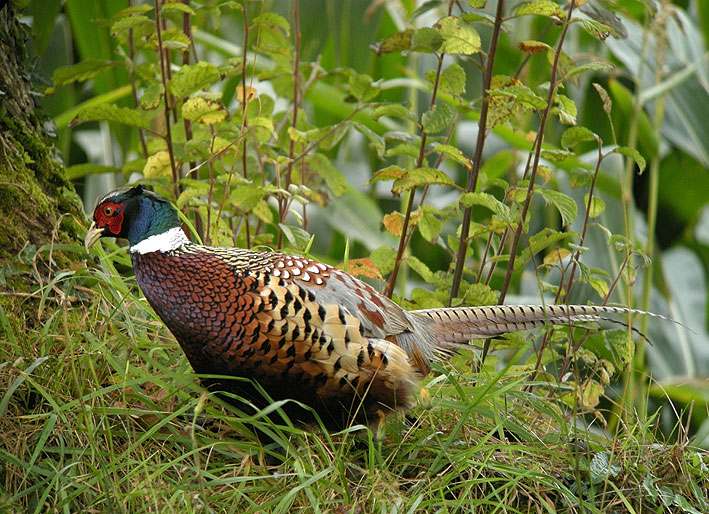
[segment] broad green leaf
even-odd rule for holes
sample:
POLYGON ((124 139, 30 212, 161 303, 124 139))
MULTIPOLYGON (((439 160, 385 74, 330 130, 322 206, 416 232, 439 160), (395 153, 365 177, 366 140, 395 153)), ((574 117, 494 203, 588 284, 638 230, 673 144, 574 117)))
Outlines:
POLYGON ((260 25, 263 27, 276 27, 283 31, 284 35, 290 35, 290 25, 288 21, 283 17, 273 12, 265 12, 263 15, 254 19, 254 25, 260 25))
POLYGON ((81 109, 70 123, 69 126, 74 127, 82 123, 92 121, 106 121, 119 123, 139 128, 148 128, 150 124, 138 111, 129 108, 119 107, 114 104, 99 104, 85 107, 81 109))
POLYGON ((442 71, 439 83, 439 88, 441 92, 447 93, 455 96, 460 95, 465 91, 466 81, 466 74, 463 68, 458 63, 452 63, 442 71))
POLYGON ((396 251, 390 246, 381 246, 373 251, 370 255, 371 260, 377 267, 384 276, 393 270, 396 259, 396 251))
POLYGON ((556 162, 560 162, 574 155, 574 153, 569 151, 553 149, 544 149, 541 153, 541 157, 550 161, 556 162))
POLYGON ((90 79, 99 73, 118 64, 117 62, 101 59, 89 59, 73 65, 60 67, 55 70, 52 76, 53 87, 50 89, 53 91, 57 88, 75 82, 82 82, 90 79))
POLYGON ((164 3, 161 8, 161 12, 165 13, 166 12, 176 11, 182 13, 192 15, 196 15, 196 12, 188 5, 182 3, 176 2, 172 2, 168 3, 164 3))
POLYGON ((454 113, 450 107, 446 104, 441 103, 434 105, 432 109, 423 114, 422 119, 422 123, 424 131, 429 134, 441 132, 450 125, 454 118, 454 113))
POLYGON ((299 250, 303 250, 310 243, 311 235, 300 227, 293 226, 279 223, 279 226, 286 238, 292 247, 299 250))
POLYGON ((409 171, 401 178, 395 181, 392 188, 392 192, 399 194, 407 190, 427 185, 454 185, 453 180, 442 171, 434 168, 419 168, 409 171))
POLYGON ((112 166, 100 165, 89 163, 85 163, 67 167, 65 171, 66 175, 69 180, 75 180, 89 176, 104 173, 121 173, 121 169, 112 166))
POLYGON ((153 11, 155 9, 152 5, 145 4, 141 5, 136 5, 122 9, 112 16, 115 20, 124 16, 131 16, 135 14, 146 14, 153 11))
POLYGON ((152 110, 158 108, 162 99, 163 92, 163 88, 162 84, 152 84, 145 89, 140 99, 140 105, 142 109, 147 110, 152 110))
POLYGON ((377 121, 380 117, 385 116, 402 119, 409 121, 417 122, 418 120, 417 115, 408 108, 400 104, 383 104, 375 108, 371 116, 373 120, 377 121))
POLYGON ((249 212, 266 196, 267 192, 266 190, 260 187, 249 185, 237 185, 231 192, 229 196, 229 204, 245 212, 249 212))
POLYGON ((489 97, 501 97, 508 101, 512 99, 516 105, 519 105, 523 107, 540 110, 546 108, 546 100, 535 93, 529 87, 522 85, 511 85, 488 90, 489 97))
POLYGON ((556 3, 550 0, 539 0, 530 2, 521 3, 515 13, 517 16, 528 15, 537 15, 556 18, 562 20, 566 18, 566 12, 556 3))
POLYGON ((442 223, 430 208, 426 209, 422 209, 422 216, 417 225, 419 231, 424 238, 434 244, 440 235, 442 228, 442 223))
POLYGON ((370 48, 375 51, 377 55, 381 55, 389 53, 398 52, 410 49, 411 45, 411 42, 414 31, 413 29, 406 29, 406 30, 398 32, 389 36, 382 40, 370 45, 370 48))
POLYGON ((181 112, 184 118, 191 121, 208 125, 213 125, 226 119, 227 113, 226 109, 221 102, 201 97, 194 97, 187 100, 182 106, 181 112))
POLYGON ((490 194, 481 192, 464 193, 460 198, 460 202, 466 207, 471 207, 475 205, 486 207, 497 215, 503 220, 509 223, 512 223, 512 219, 509 207, 490 194))
POLYGON ((412 38, 412 48, 416 51, 432 53, 439 51, 441 45, 443 41, 443 39, 439 31, 429 27, 424 27, 414 31, 412 38))
POLYGON ((472 164, 469 158, 465 156, 465 154, 454 146, 447 144, 439 144, 434 146, 434 151, 442 154, 454 161, 464 166, 468 170, 472 169, 472 164))
POLYGON ((563 133, 561 140, 561 146, 565 149, 571 148, 582 142, 591 141, 597 141, 598 136, 584 126, 576 126, 568 129, 563 133))
POLYGON ((603 41, 610 35, 612 31, 610 27, 607 25, 598 21, 586 18, 574 18, 570 21, 573 23, 576 22, 580 22, 587 33, 596 38, 603 41))
POLYGON ((152 24, 154 21, 143 15, 131 16, 121 17, 111 25, 110 31, 111 35, 115 37, 124 33, 131 29, 135 29, 142 25, 152 24))
POLYGON ((371 178, 365 183, 368 185, 380 181, 392 180, 396 180, 402 178, 406 174, 406 170, 396 165, 392 165, 385 168, 379 170, 375 172, 371 178))
POLYGON ((277 135, 274 130, 273 120, 270 118, 259 116, 255 116, 248 119, 248 125, 254 132, 256 140, 264 142, 273 137, 277 140, 277 135))
MULTIPOLYGON (((604 212, 605 208, 605 202, 601 198, 594 196, 591 202, 589 216, 591 218, 595 218, 604 212)), ((588 206, 588 194, 586 194, 584 198, 584 204, 588 206)))
POLYGON ((372 85, 373 80, 371 76, 364 74, 358 74, 356 75, 352 75, 349 80, 350 92, 359 102, 366 103, 374 99, 379 93, 379 88, 372 85))
MULTIPOLYGON (((529 238, 529 246, 533 255, 535 255, 541 251, 551 246, 557 246, 559 241, 566 240, 578 237, 578 234, 573 232, 562 232, 554 230, 550 228, 545 228, 529 238)), ((526 256, 529 252, 525 251, 526 256)))
POLYGON ((581 168, 574 168, 569 171, 569 177, 570 187, 575 188, 583 187, 588 185, 592 182, 593 174, 590 170, 581 168))
POLYGON ((420 149, 412 144, 408 143, 403 143, 388 149, 387 150, 384 156, 388 158, 401 155, 406 155, 414 158, 418 158, 420 149))
POLYGON ((467 0, 468 4, 473 8, 482 8, 486 6, 487 0, 467 0))
POLYGON ((212 64, 202 61, 194 65, 183 65, 178 72, 174 74, 168 85, 170 92, 179 100, 184 98, 195 92, 207 87, 217 81, 220 77, 218 68, 212 64))
POLYGON ((406 260, 407 265, 419 275, 423 278, 425 282, 429 283, 432 281, 434 276, 429 267, 415 256, 409 256, 406 260))
POLYGON ((306 157, 306 162, 310 168, 315 170, 325 182, 334 195, 339 197, 345 192, 347 185, 347 181, 340 171, 333 165, 328 157, 320 153, 319 153, 306 157))
POLYGON ((640 174, 644 171, 646 166, 646 162, 643 156, 635 149, 630 147, 624 146, 620 146, 622 147, 617 147, 612 150, 613 153, 618 153, 624 155, 633 159, 640 169, 640 174))
POLYGON ((453 16, 448 16, 439 20, 437 27, 442 38, 443 42, 439 50, 449 54, 455 54, 470 55, 480 51, 481 44, 481 40, 479 35, 475 29, 460 18, 453 16))
POLYGON ((575 103, 569 98, 564 95, 558 94, 555 97, 556 105, 551 110, 551 114, 557 114, 561 122, 567 125, 575 125, 576 123, 577 109, 575 103))
POLYGON ((353 122, 352 125, 357 130, 363 134, 368 138, 370 142, 370 146, 372 146, 376 152, 379 158, 384 158, 385 146, 384 141, 382 137, 368 127, 363 124, 359 122, 353 122))
POLYGON ((561 215, 563 224, 567 226, 571 224, 575 220, 577 213, 577 206, 575 201, 570 197, 558 191, 544 188, 535 188, 534 192, 544 198, 548 202, 555 206, 561 215))

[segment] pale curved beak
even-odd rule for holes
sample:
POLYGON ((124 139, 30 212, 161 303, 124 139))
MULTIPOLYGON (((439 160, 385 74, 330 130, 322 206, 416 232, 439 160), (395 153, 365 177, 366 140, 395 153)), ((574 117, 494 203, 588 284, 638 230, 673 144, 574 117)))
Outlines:
POLYGON ((88 254, 90 249, 103 235, 105 229, 103 228, 97 227, 95 221, 93 221, 86 234, 85 239, 85 247, 88 254))

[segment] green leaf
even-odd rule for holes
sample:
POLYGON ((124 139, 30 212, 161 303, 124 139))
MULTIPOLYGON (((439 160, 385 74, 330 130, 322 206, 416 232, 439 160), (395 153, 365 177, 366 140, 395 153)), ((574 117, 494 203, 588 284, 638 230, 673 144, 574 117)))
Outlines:
POLYGON ((413 50, 421 52, 433 53, 438 51, 443 41, 443 39, 439 31, 429 27, 424 27, 419 29, 415 30, 411 40, 413 50))
POLYGON ((406 170, 396 165, 392 165, 385 168, 379 170, 375 172, 371 178, 365 183, 368 185, 379 181, 396 180, 402 178, 406 174, 406 170))
POLYGON ((430 208, 422 208, 422 215, 418 222, 417 227, 423 238, 434 244, 440 235, 442 228, 442 223, 435 215, 432 209, 430 208))
POLYGON ((402 119, 409 121, 416 122, 418 121, 417 115, 408 108, 400 104, 383 104, 375 108, 371 115, 372 119, 376 121, 381 117, 385 116, 402 119))
POLYGON ((453 180, 442 171, 434 168, 427 168, 423 167, 408 171, 402 178, 395 180, 392 188, 392 192, 399 194, 404 191, 426 185, 454 185, 453 180))
POLYGON ((372 85, 373 80, 371 76, 364 74, 358 74, 356 75, 352 75, 349 79, 350 93, 360 102, 366 103, 374 99, 379 93, 379 88, 372 85))
POLYGON ((319 153, 306 157, 306 161, 310 169, 315 169, 320 176, 325 182, 334 195, 338 197, 342 195, 345 191, 347 186, 347 181, 340 171, 333 165, 328 157, 320 153, 319 153))
POLYGON ((191 94, 204 88, 217 81, 220 77, 219 71, 217 67, 209 63, 201 61, 194 65, 183 65, 168 83, 168 87, 171 93, 179 100, 183 99, 191 94))
POLYGON ((561 139, 561 146, 565 149, 571 148, 582 142, 591 141, 597 141, 598 136, 585 127, 581 126, 571 127, 564 132, 561 139))
POLYGON ((433 150, 444 155, 454 161, 464 166, 468 170, 472 169, 472 164, 469 158, 465 156, 462 151, 454 146, 447 144, 436 144, 433 150))
POLYGON ((622 147, 617 147, 612 150, 612 153, 618 153, 624 155, 633 159, 640 169, 640 174, 644 171, 646 167, 646 162, 643 156, 635 149, 630 147, 624 146, 620 146, 622 147))
POLYGON ((463 194, 460 198, 460 202, 466 207, 471 207, 474 205, 484 206, 499 216, 503 220, 509 223, 513 223, 509 207, 490 194, 482 192, 472 192, 463 194))
POLYGON ((92 175, 107 173, 121 173, 121 169, 111 166, 91 164, 92 163, 85 163, 67 167, 65 171, 66 175, 69 180, 75 180, 92 175))
POLYGON ((492 97, 501 97, 513 99, 515 104, 528 108, 540 110, 546 108, 546 100, 533 92, 529 87, 521 85, 512 85, 488 90, 488 94, 492 97))
POLYGON ((596 38, 602 41, 604 41, 612 32, 611 28, 607 25, 598 21, 586 18, 572 18, 572 23, 576 22, 580 22, 587 33, 596 38))
POLYGON ((519 8, 517 9, 515 14, 518 16, 527 15, 538 15, 548 17, 553 17, 563 21, 566 17, 566 12, 555 2, 548 0, 538 0, 535 1, 519 4, 519 8))
POLYGON ((384 158, 385 146, 384 141, 382 137, 365 125, 359 122, 353 122, 351 125, 368 138, 370 142, 370 146, 372 146, 376 152, 379 158, 384 158))
POLYGON ((541 251, 551 246, 557 246, 557 242, 567 239, 571 239, 578 236, 578 234, 573 232, 562 232, 549 228, 545 228, 529 238, 529 246, 533 255, 535 255, 541 251))
POLYGON ((148 128, 150 124, 138 111, 127 108, 119 107, 114 104, 101 104, 99 105, 88 106, 81 109, 69 124, 70 127, 74 127, 82 123, 92 121, 106 121, 119 123, 140 128, 148 128))
POLYGON ((379 269, 381 273, 385 275, 393 270, 396 259, 396 251, 390 246, 381 246, 369 254, 372 261, 379 269))
POLYGON ((158 108, 162 99, 163 92, 163 88, 162 84, 152 84, 144 90, 140 100, 140 105, 142 109, 147 110, 152 110, 158 108))
POLYGON ((152 24, 154 21, 143 15, 122 17, 112 24, 110 30, 110 34, 115 37, 124 33, 131 29, 135 29, 142 25, 152 24))
POLYGON ((266 196, 267 192, 265 189, 256 186, 248 185, 239 185, 234 188, 229 197, 229 204, 245 212, 249 212, 266 196))
MULTIPOLYGON (((589 216, 591 218, 595 218, 604 212, 605 208, 605 202, 600 198, 594 196, 591 202, 589 216)), ((588 200, 589 194, 585 194, 584 201, 585 205, 588 205, 588 200)))
POLYGON ((279 223, 279 226, 286 238, 292 247, 299 250, 303 250, 309 245, 311 238, 310 234, 301 228, 279 223))
POLYGON ((557 114, 561 122, 567 125, 576 125, 577 109, 575 103, 569 98, 564 95, 558 94, 554 96, 557 103, 551 110, 551 114, 557 114))
POLYGON ((226 119, 227 113, 226 109, 221 102, 214 100, 197 96, 189 99, 182 105, 181 113, 184 118, 191 121, 208 125, 213 125, 226 119))
POLYGON ((410 49, 412 38, 414 31, 413 29, 406 29, 406 30, 398 32, 387 37, 383 40, 370 45, 370 48, 375 51, 377 55, 381 55, 389 53, 398 52, 410 49))
POLYGON ((550 161, 556 162, 560 162, 574 155, 574 153, 569 151, 554 149, 543 149, 541 153, 541 157, 550 161))
POLYGON ((447 128, 454 119, 454 113, 450 107, 446 104, 441 103, 434 105, 432 109, 423 114, 422 119, 422 123, 424 131, 429 134, 440 132, 447 128))
POLYGON ((603 61, 593 62, 584 64, 576 67, 570 70, 565 76, 566 79, 571 78, 585 71, 605 71, 615 69, 615 66, 611 63, 603 61))
POLYGON ((101 59, 89 59, 70 66, 59 67, 55 70, 52 76, 53 87, 52 90, 62 86, 76 82, 82 82, 90 79, 99 73, 118 64, 117 62, 101 59))
POLYGON ((415 256, 409 256, 406 260, 407 265, 419 275, 423 278, 425 282, 429 283, 433 280, 434 276, 429 267, 415 256))
POLYGON ((575 219, 577 214, 577 206, 575 201, 570 197, 558 191, 542 188, 535 188, 534 192, 544 198, 549 203, 555 206, 561 215, 563 224, 567 226, 571 224, 575 219))
POLYGON ((439 82, 439 87, 441 92, 457 96, 462 94, 465 90, 466 82, 466 74, 463 68, 458 63, 451 63, 441 74, 439 82))
POLYGON ((166 13, 166 12, 175 11, 186 14, 192 15, 196 15, 196 12, 189 6, 185 4, 177 2, 172 2, 168 3, 165 3, 162 5, 161 12, 166 13))
POLYGON ((439 20, 437 26, 443 41, 439 50, 449 54, 455 54, 470 55, 480 51, 481 44, 481 40, 479 35, 474 28, 458 17, 452 16, 448 16, 439 20))

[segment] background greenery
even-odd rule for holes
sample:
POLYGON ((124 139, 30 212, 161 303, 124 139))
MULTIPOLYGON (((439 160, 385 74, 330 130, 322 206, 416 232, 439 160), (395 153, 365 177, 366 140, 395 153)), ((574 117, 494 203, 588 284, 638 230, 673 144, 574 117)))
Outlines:
POLYGON ((144 3, 26 1, 25 13, 40 68, 53 77, 42 106, 56 124, 58 151, 89 212, 96 196, 120 183, 146 183, 176 202, 199 238, 208 243, 301 251, 364 277, 407 307, 555 302, 621 304, 665 314, 683 325, 637 317, 631 323, 653 343, 621 327, 608 325, 511 335, 476 352, 468 351, 437 367, 422 393, 421 404, 407 419, 391 420, 380 440, 353 430, 337 435, 247 417, 203 391, 173 339, 141 297, 125 251, 112 242, 88 256, 80 243, 27 248, 2 271, 9 291, 23 291, 23 311, 0 310, 7 343, 0 346, 5 392, 0 400, 2 505, 10 510, 119 511, 515 512, 708 511, 709 349, 706 276, 709 265, 709 86, 706 48, 709 20, 705 2, 498 2, 218 1, 144 3), (248 421, 272 433, 287 453, 277 473, 263 466, 260 446, 248 421), (75 264, 57 263, 54 255, 68 255, 75 264))

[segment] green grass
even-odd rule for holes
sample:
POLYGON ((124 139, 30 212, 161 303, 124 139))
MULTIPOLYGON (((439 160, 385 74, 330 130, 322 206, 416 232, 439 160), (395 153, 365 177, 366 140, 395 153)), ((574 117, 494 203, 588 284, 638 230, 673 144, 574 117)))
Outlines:
POLYGON ((131 277, 125 252, 108 243, 114 254, 101 253, 100 269, 56 270, 31 286, 38 292, 23 302, 36 308, 39 320, 20 330, 2 313, 5 341, 0 346, 0 462, 0 512, 328 512, 333 513, 406 512, 704 512, 708 511, 709 456, 686 443, 682 427, 678 425, 669 442, 660 440, 655 417, 625 425, 614 434, 605 433, 600 417, 575 415, 559 398, 567 391, 544 382, 531 383, 515 364, 521 355, 510 355, 476 373, 471 369, 476 355, 468 352, 438 366, 426 382, 420 405, 406 418, 391 418, 379 435, 357 426, 338 434, 294 426, 285 418, 279 424, 259 416, 250 417, 203 390, 177 344, 140 295, 131 277), (253 430, 265 431, 282 446, 285 457, 281 467, 264 466, 264 452, 253 430))

